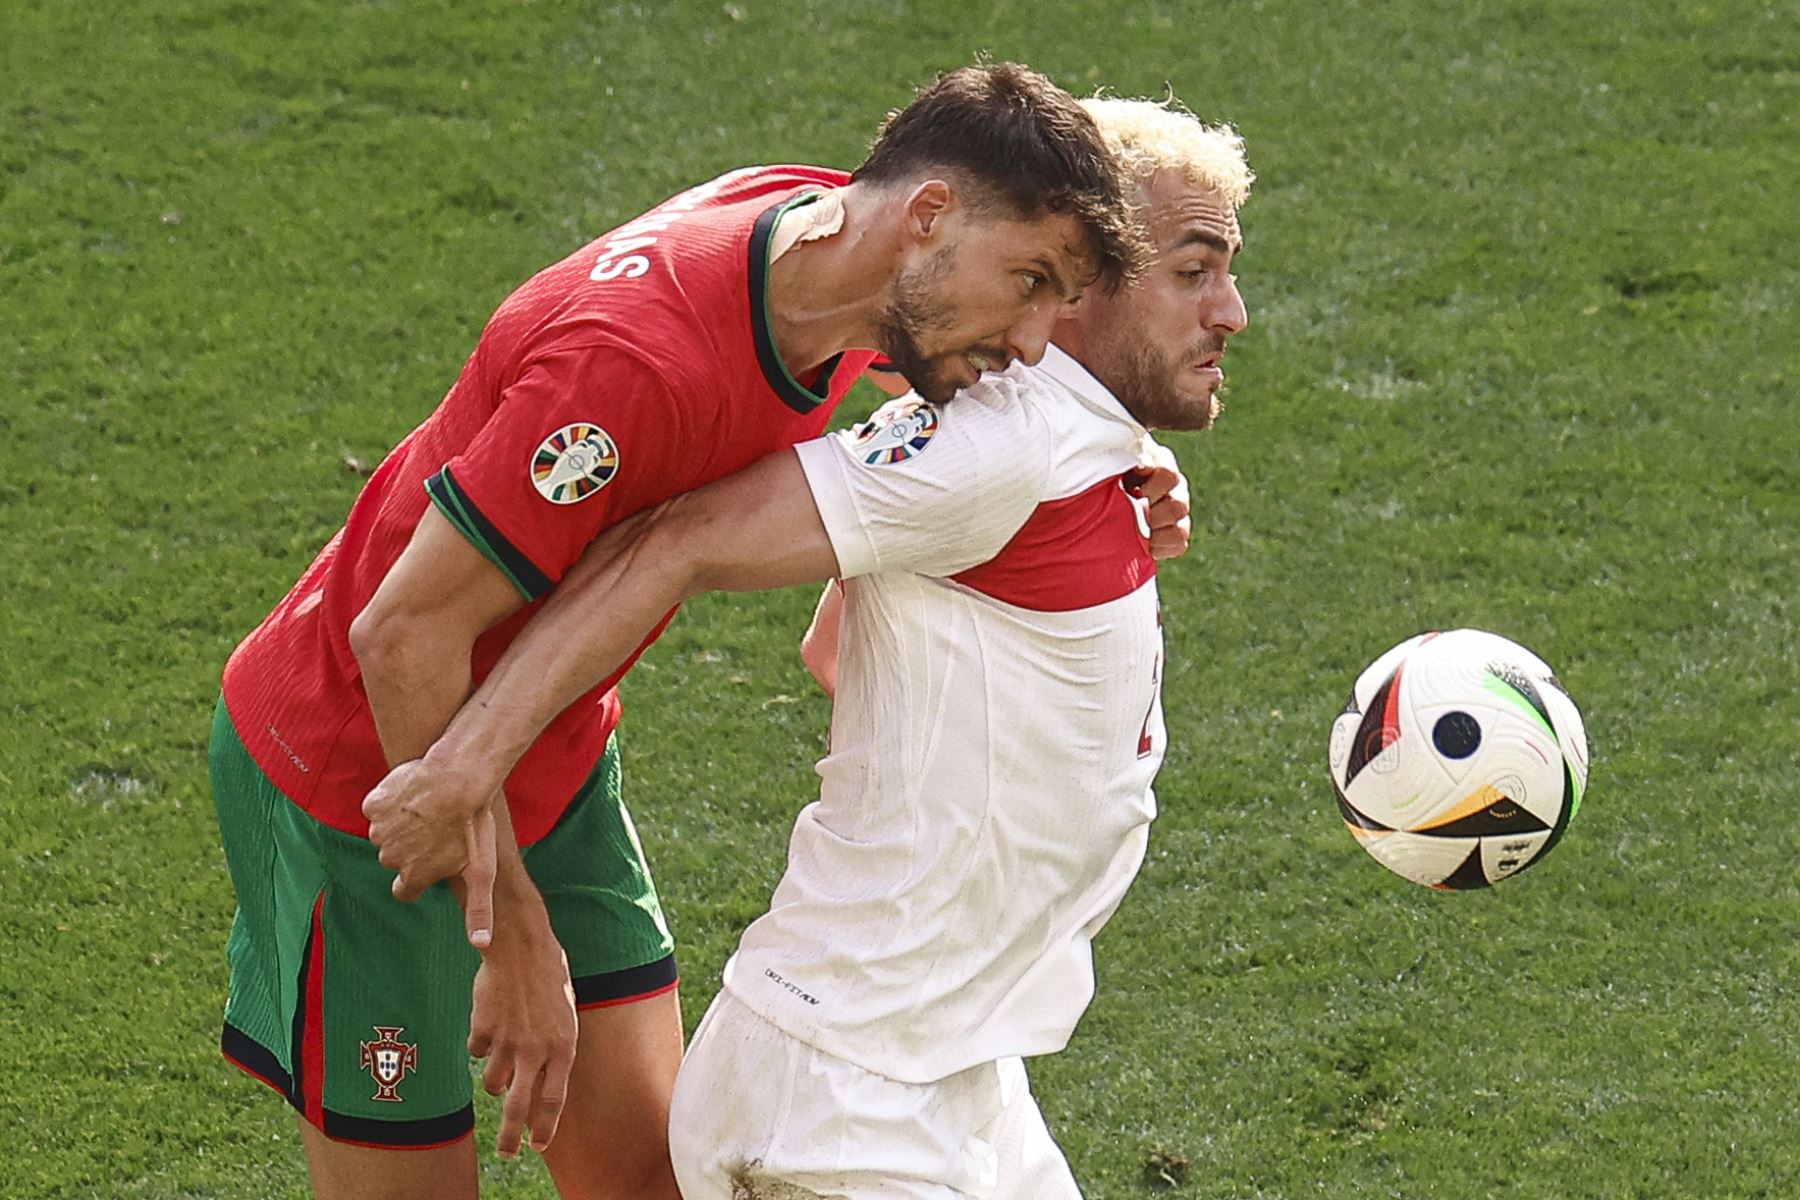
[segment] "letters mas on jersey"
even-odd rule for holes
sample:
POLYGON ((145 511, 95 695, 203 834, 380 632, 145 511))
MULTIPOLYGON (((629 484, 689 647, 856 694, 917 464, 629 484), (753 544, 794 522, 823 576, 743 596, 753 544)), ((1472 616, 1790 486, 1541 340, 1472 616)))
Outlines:
POLYGON ((599 256, 588 278, 597 282, 638 278, 649 270, 651 262, 647 256, 633 252, 656 244, 660 233, 738 179, 762 170, 756 166, 735 170, 679 194, 655 209, 617 228, 601 244, 599 256))
POLYGON ((853 453, 866 465, 877 466, 907 461, 923 451, 939 427, 940 417, 937 407, 929 401, 916 400, 909 403, 884 407, 854 432, 851 444, 853 453))

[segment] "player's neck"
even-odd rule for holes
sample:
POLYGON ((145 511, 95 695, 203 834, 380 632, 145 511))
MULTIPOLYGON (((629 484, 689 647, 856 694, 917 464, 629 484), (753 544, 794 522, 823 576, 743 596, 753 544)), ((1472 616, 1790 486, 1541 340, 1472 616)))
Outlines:
POLYGON ((895 250, 878 235, 879 223, 873 219, 873 199, 864 188, 852 183, 843 189, 844 219, 842 228, 830 236, 799 242, 782 254, 770 267, 768 297, 771 331, 782 362, 796 378, 802 378, 837 353, 856 348, 878 349, 881 312, 892 273, 895 250))

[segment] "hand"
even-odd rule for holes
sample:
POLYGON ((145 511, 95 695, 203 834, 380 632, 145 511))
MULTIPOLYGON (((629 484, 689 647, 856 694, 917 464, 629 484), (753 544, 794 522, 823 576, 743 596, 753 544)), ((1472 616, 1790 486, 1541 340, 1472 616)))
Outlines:
POLYGON ((379 848, 379 862, 398 873, 391 890, 399 900, 414 901, 433 883, 459 875, 468 888, 466 914, 471 943, 484 948, 492 928, 492 891, 496 866, 495 825, 491 806, 478 797, 472 804, 465 780, 424 758, 398 765, 365 799, 361 810, 370 823, 369 837, 379 848))
POLYGON ((1133 494, 1145 500, 1151 553, 1156 560, 1174 559, 1186 553, 1191 539, 1190 499, 1188 481, 1181 472, 1172 452, 1157 443, 1150 443, 1152 448, 1138 469, 1125 477, 1126 488, 1133 494))
POLYGON ((530 1147, 540 1153, 551 1144, 565 1103, 577 1044, 577 1017, 566 957, 547 927, 536 935, 516 935, 509 929, 503 948, 484 955, 473 986, 469 1053, 488 1060, 482 1075, 483 1088, 492 1096, 506 1096, 495 1150, 503 1158, 516 1158, 525 1129, 530 1129, 530 1147))

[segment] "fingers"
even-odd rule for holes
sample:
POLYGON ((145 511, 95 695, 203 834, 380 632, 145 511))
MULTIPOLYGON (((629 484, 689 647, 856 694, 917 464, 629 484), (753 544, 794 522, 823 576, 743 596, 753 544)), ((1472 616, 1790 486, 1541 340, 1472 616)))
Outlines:
MULTIPOLYGON (((514 1052, 508 1048, 493 1053, 482 1073, 482 1085, 487 1094, 494 1096, 507 1095, 495 1148, 502 1159, 517 1157, 528 1112, 529 1079, 535 1079, 536 1071, 528 1076, 521 1072, 514 1052)), ((475 1050, 476 1036, 471 1032, 471 1051, 475 1050)))
POLYGON ((1160 561, 1179 557, 1188 550, 1191 539, 1191 519, 1184 499, 1171 495, 1149 506, 1146 515, 1146 523, 1150 530, 1150 549, 1153 557, 1160 561))
POLYGON ((1146 513, 1147 522, 1152 530, 1170 527, 1187 522, 1190 515, 1185 498, 1172 495, 1167 495, 1149 504, 1146 513))
MULTIPOLYGON (((528 1125, 531 1097, 539 1073, 535 1070, 521 1070, 515 1065, 506 1089, 501 1121, 496 1143, 496 1151, 500 1157, 508 1159, 516 1157, 520 1150, 524 1132, 528 1125)), ((487 1089, 490 1094, 498 1094, 490 1084, 487 1089)))
POLYGON ((465 840, 467 863, 462 872, 466 892, 464 900, 466 930, 469 943, 478 950, 486 949, 492 942, 493 918, 493 893, 497 867, 497 854, 495 822, 491 810, 482 810, 468 826, 465 840))
POLYGON ((482 1076, 483 1088, 491 1095, 505 1094, 495 1152, 504 1159, 518 1156, 527 1129, 531 1130, 530 1147, 540 1153, 548 1147, 555 1135, 566 1100, 574 1057, 572 1041, 566 1048, 559 1043, 514 1054, 500 1053, 491 1058, 482 1076))
POLYGON ((487 1058, 480 1080, 489 1095, 505 1096, 495 1150, 504 1158, 516 1157, 528 1129, 533 1149, 544 1150, 554 1136, 568 1096, 570 1078, 579 1040, 578 1018, 566 960, 559 945, 514 939, 485 954, 473 986, 468 1047, 472 1055, 487 1058))
POLYGON ((1148 533, 1150 551, 1156 560, 1166 560, 1179 557, 1187 552, 1191 541, 1191 522, 1188 483, 1173 463, 1173 458, 1164 451, 1166 461, 1147 460, 1135 471, 1126 476, 1126 487, 1144 500, 1144 526, 1148 533))
POLYGON ((1152 557, 1158 561, 1165 561, 1180 557, 1188 551, 1190 544, 1190 531, 1185 521, 1179 526, 1154 531, 1151 536, 1149 546, 1152 557))
POLYGON ((379 851, 378 860, 382 865, 398 872, 391 886, 392 893, 397 899, 409 902, 417 900, 433 884, 458 872, 461 863, 433 865, 423 852, 409 854, 407 845, 392 840, 379 851))
POLYGON ((573 1054, 567 1056, 553 1055, 540 1076, 530 1114, 531 1148, 540 1153, 547 1149, 557 1130, 562 1110, 566 1102, 573 1061, 573 1054))
POLYGON ((390 805, 386 781, 367 794, 361 805, 361 813, 371 824, 372 829, 379 819, 385 815, 390 805))
MULTIPOLYGON (((408 804, 417 765, 409 763, 397 768, 365 798, 361 810, 369 821, 368 838, 379 849, 378 860, 398 876, 391 886, 392 894, 401 901, 415 901, 434 884, 461 873, 470 859, 472 842, 469 818, 423 816, 408 804)), ((489 847, 485 860, 491 873, 493 839, 490 813, 485 845, 489 847)), ((482 926, 491 929, 491 919, 482 926)))
POLYGON ((1145 464, 1126 476, 1127 487, 1153 505, 1175 491, 1184 481, 1179 471, 1165 465, 1145 464))

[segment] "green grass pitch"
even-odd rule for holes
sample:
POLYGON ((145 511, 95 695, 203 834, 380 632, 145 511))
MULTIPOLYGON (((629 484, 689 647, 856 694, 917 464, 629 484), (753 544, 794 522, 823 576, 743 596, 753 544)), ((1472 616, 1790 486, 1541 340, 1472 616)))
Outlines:
MULTIPOLYGON (((747 161, 855 163, 878 117, 927 74, 985 50, 1034 63, 1074 90, 1174 91, 1205 116, 1237 122, 1260 175, 1239 267, 1253 328, 1233 344, 1229 410, 1216 432, 1176 439, 1199 503, 1194 553, 1164 572, 1171 744, 1149 863, 1098 949, 1102 994, 1067 1052, 1034 1068, 1042 1104, 1091 1197, 1323 1197, 1787 1200, 1800 1194, 1800 819, 1796 819, 1799 302, 1800 20, 1768 0, 1353 1, 823 0, 653 3, 4 0, 0 14, 0 1198, 301 1197, 305 1178, 287 1109, 215 1053, 231 901, 204 782, 204 742, 220 664, 341 520, 366 468, 438 401, 494 304, 532 271, 686 184, 747 161), (1460 624, 1505 632, 1551 661, 1584 707, 1595 758, 1591 796, 1556 854, 1520 879, 1483 894, 1435 895, 1382 872, 1343 833, 1323 769, 1326 730, 1359 667, 1405 634, 1460 624)), ((828 716, 794 654, 810 595, 696 603, 626 686, 628 791, 678 931, 692 1023, 737 932, 765 903, 828 716)), ((487 1195, 551 1197, 542 1163, 485 1155, 487 1195)))

